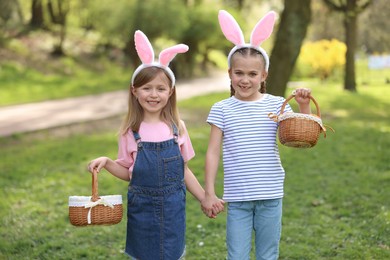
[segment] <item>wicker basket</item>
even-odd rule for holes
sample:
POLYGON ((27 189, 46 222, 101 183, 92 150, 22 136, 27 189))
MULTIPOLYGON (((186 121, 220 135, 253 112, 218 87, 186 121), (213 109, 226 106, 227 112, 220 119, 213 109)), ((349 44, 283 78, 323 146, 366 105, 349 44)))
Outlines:
POLYGON ((325 132, 326 130, 322 123, 320 111, 318 104, 314 98, 310 96, 310 98, 316 106, 317 114, 306 114, 289 112, 284 114, 285 105, 295 96, 293 94, 285 100, 281 108, 280 115, 278 116, 271 113, 269 115, 270 118, 279 123, 278 135, 280 143, 284 145, 289 147, 302 148, 309 148, 315 146, 319 138, 320 133, 323 132, 325 137, 325 132))
POLYGON ((103 225, 111 225, 119 223, 121 221, 123 212, 122 203, 122 196, 118 195, 98 196, 98 175, 95 170, 92 175, 92 196, 69 196, 69 215, 70 223, 75 226, 103 225))

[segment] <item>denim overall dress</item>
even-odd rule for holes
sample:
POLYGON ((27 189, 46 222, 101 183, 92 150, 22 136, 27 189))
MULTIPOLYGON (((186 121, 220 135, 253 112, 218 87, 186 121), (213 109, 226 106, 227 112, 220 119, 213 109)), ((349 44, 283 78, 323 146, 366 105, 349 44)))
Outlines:
POLYGON ((184 182, 184 161, 181 155, 178 143, 178 130, 174 125, 174 138, 166 141, 158 142, 142 142, 140 135, 136 132, 133 133, 138 146, 137 150, 137 154, 131 180, 129 185, 128 194, 126 253, 132 257, 142 260, 176 260, 181 258, 185 248, 185 202, 186 190, 184 182))

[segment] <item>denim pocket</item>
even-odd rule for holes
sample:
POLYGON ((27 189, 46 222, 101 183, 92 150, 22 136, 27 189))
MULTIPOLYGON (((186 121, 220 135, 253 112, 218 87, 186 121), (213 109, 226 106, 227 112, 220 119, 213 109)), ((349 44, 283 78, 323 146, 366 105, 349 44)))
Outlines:
POLYGON ((279 206, 280 200, 282 199, 271 199, 269 200, 265 200, 263 201, 263 205, 266 207, 275 207, 279 206))
POLYGON ((128 191, 127 196, 127 200, 128 200, 127 202, 128 206, 131 206, 135 204, 137 197, 137 196, 134 192, 130 191, 128 191))
POLYGON ((184 165, 183 160, 181 156, 173 156, 175 157, 163 158, 164 165, 164 169, 165 177, 167 181, 175 181, 182 180, 184 177, 184 165))
POLYGON ((228 205, 228 209, 234 209, 241 208, 244 204, 244 202, 229 202, 228 205))

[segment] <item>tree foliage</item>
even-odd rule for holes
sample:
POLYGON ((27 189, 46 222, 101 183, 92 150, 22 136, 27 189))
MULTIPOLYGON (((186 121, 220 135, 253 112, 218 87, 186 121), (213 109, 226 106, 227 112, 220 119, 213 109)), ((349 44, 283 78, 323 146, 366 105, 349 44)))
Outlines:
MULTIPOLYGON (((346 20, 357 15, 366 7, 364 3, 373 2, 370 9, 362 15, 363 20, 356 29, 360 31, 353 49, 367 50, 369 53, 390 51, 386 11, 390 8, 386 0, 329 0, 325 1, 297 0, 260 1, 238 0, 147 0, 117 0, 113 2, 101 0, 0 0, 0 44, 34 30, 44 30, 57 38, 52 44, 54 52, 67 55, 67 42, 75 37, 94 36, 96 47, 95 54, 109 55, 114 52, 116 58, 125 56, 126 63, 136 67, 140 61, 134 50, 133 32, 138 29, 144 31, 151 41, 157 53, 163 48, 181 42, 188 44, 191 48, 188 54, 178 56, 171 65, 179 76, 191 77, 195 73, 206 73, 211 64, 225 64, 224 57, 233 46, 225 39, 220 30, 217 17, 218 10, 226 8, 238 21, 248 39, 251 25, 271 8, 281 14, 271 39, 264 43, 263 47, 270 50, 271 64, 267 85, 269 93, 283 95, 297 59, 301 45, 306 36, 309 23, 309 40, 315 41, 334 38, 347 42, 341 24, 346 20), (358 8, 353 12, 344 12, 343 3, 357 2, 358 8), (324 2, 334 7, 343 12, 333 12, 324 2)), ((353 29, 347 32, 354 33, 353 29)))
POLYGON ((209 60, 209 56, 210 50, 215 49, 215 46, 219 46, 223 40, 223 35, 215 33, 219 30, 219 26, 215 18, 217 17, 217 9, 211 9, 204 6, 197 6, 187 14, 189 23, 182 35, 181 41, 189 45, 190 51, 193 55, 186 55, 181 57, 182 60, 185 60, 186 68, 183 74, 185 76, 190 76, 196 68, 197 61, 197 57, 200 57, 200 70, 206 71, 209 60))
POLYGON ((169 0, 165 1, 153 0, 146 1, 124 0, 118 0, 115 5, 103 0, 94 1, 87 3, 90 10, 88 20, 92 23, 94 30, 101 33, 103 40, 106 44, 118 46, 123 49, 126 54, 130 59, 132 64, 135 65, 140 62, 134 50, 134 40, 133 35, 135 30, 142 30, 148 37, 152 43, 161 37, 175 41, 180 39, 183 32, 188 25, 187 18, 187 12, 184 2, 180 0, 169 0), (105 17, 109 17, 109 19, 102 19, 105 17))
POLYGON ((365 12, 360 15, 359 20, 359 30, 358 39, 359 45, 362 49, 368 53, 390 53, 390 34, 388 33, 389 27, 388 15, 390 14, 390 5, 388 0, 376 0, 371 3, 369 8, 365 12))
MULTIPOLYGON (((0 29, 5 28, 6 28, 11 25, 12 28, 14 24, 20 24, 23 22, 24 18, 20 5, 18 1, 8 0, 1 0, 0 3, 0 29)), ((0 32, 2 31, 1 29, 0 32)))

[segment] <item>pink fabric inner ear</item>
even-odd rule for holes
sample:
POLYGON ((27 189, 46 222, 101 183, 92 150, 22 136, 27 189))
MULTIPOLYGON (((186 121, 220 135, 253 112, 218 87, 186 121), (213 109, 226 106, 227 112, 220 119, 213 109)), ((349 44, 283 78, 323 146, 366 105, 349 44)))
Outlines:
POLYGON ((187 45, 183 44, 179 44, 166 49, 165 49, 161 52, 159 56, 159 60, 160 64, 164 66, 168 66, 169 64, 176 55, 176 54, 180 53, 184 53, 188 51, 189 47, 187 45))
POLYGON ((150 42, 145 34, 141 31, 137 30, 134 36, 135 46, 137 53, 139 57, 142 62, 142 64, 136 68, 132 76, 131 83, 133 86, 135 77, 137 76, 140 71, 148 67, 152 67, 153 66, 161 68, 165 70, 169 75, 171 79, 173 88, 175 85, 175 77, 172 71, 168 66, 174 57, 179 53, 184 53, 188 51, 189 47, 184 44, 179 44, 166 49, 161 52, 159 56, 159 62, 154 62, 154 53, 153 48, 150 42))
POLYGON ((272 11, 268 13, 257 23, 252 32, 250 42, 253 46, 258 46, 265 40, 269 38, 273 30, 274 25, 276 17, 276 13, 272 11))
POLYGON ((143 64, 149 64, 153 63, 154 59, 154 53, 153 48, 150 42, 144 33, 139 30, 135 32, 134 41, 135 39, 135 47, 139 57, 143 64))
POLYGON ((226 38, 234 44, 237 45, 241 45, 245 43, 244 37, 242 31, 240 27, 236 21, 233 16, 232 16, 227 12, 223 10, 221 10, 218 16, 221 29, 226 38))

